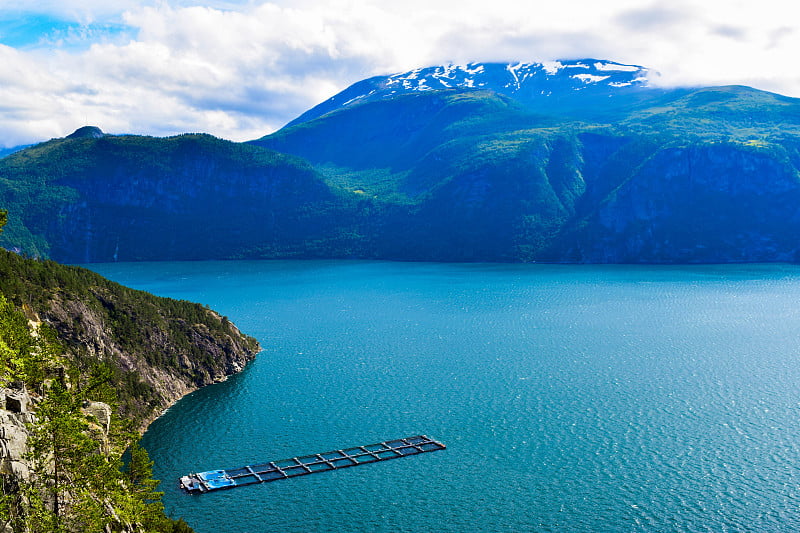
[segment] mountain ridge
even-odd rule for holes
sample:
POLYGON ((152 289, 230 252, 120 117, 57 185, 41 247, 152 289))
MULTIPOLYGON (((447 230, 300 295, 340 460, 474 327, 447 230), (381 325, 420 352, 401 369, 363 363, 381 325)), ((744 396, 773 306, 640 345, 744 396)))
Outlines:
POLYGON ((250 145, 221 140, 206 134, 186 134, 164 138, 127 135, 54 139, 0 159, 0 205, 12 206, 6 231, 0 237, 1 245, 35 256, 59 258, 64 262, 79 263, 102 261, 159 259, 166 249, 174 257, 186 260, 233 256, 252 244, 251 234, 261 238, 260 244, 288 250, 295 246, 295 233, 302 231, 304 237, 328 238, 325 228, 315 223, 316 214, 310 207, 336 203, 335 195, 326 187, 311 167, 297 158, 250 145), (264 221, 260 216, 267 210, 275 215, 264 221), (197 213, 202 213, 202 221, 194 220, 197 213))
POLYGON ((452 89, 489 89, 512 98, 532 109, 553 104, 552 100, 569 99, 569 92, 581 92, 584 98, 587 93, 597 97, 606 97, 647 89, 655 91, 650 85, 650 78, 659 75, 644 67, 588 58, 589 59, 507 63, 469 63, 465 65, 452 64, 420 68, 401 73, 373 77, 357 82, 302 114, 284 127, 290 127, 319 117, 327 113, 360 103, 393 97, 408 93, 452 89))
POLYGON ((8 205, 11 217, 1 245, 70 262, 172 259, 354 258, 431 261, 660 262, 794 261, 800 259, 800 245, 792 237, 800 228, 793 206, 800 200, 800 100, 742 86, 662 89, 646 84, 643 67, 593 60, 573 65, 518 64, 447 71, 438 66, 353 85, 359 90, 339 98, 275 133, 247 143, 235 143, 197 134, 163 138, 123 136, 53 140, 0 159, 0 206, 8 205), (535 81, 554 84, 552 94, 525 101, 522 89, 535 81), (455 80, 461 71, 463 86, 434 89, 430 80, 455 80), (495 81, 475 88, 476 74, 495 81), (389 93, 370 93, 377 82, 389 93))

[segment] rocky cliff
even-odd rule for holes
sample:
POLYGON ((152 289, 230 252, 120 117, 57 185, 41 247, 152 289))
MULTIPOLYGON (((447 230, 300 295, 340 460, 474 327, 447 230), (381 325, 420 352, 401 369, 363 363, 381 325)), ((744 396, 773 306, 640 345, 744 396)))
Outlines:
POLYGON ((162 298, 125 288, 85 269, 25 258, 0 250, 0 489, 0 531, 54 531, 187 532, 192 530, 182 521, 165 517, 146 453, 135 445, 134 431, 143 431, 152 420, 186 393, 240 371, 260 350, 257 341, 241 333, 228 319, 201 305, 162 298), (132 445, 131 459, 123 469, 121 454, 132 445))
POLYGON ((195 313, 187 316, 173 315, 170 309, 159 310, 156 302, 148 309, 137 308, 140 303, 128 307, 116 298, 113 290, 97 288, 90 291, 94 302, 73 298, 60 294, 53 297, 42 312, 41 318, 56 330, 61 343, 82 362, 103 361, 111 365, 123 392, 122 414, 136 420, 142 430, 177 400, 200 387, 223 381, 233 374, 240 372, 255 356, 259 348, 254 340, 244 335, 229 321, 212 310, 198 306, 195 313), (134 329, 138 329, 135 340, 129 339, 134 329))
POLYGON ((30 409, 31 400, 26 390, 22 389, 0 388, 0 475, 10 475, 14 478, 26 481, 30 479, 30 470, 26 455, 28 451, 27 442, 29 431, 28 426, 34 422, 35 418, 30 409))
MULTIPOLYGON (((800 261, 800 249, 796 237, 800 232, 800 173, 789 155, 799 144, 788 144, 766 147, 751 143, 677 143, 661 147, 615 183, 603 185, 610 190, 599 203, 580 213, 566 226, 547 253, 553 258, 584 262, 671 262, 692 263, 800 261)), ((604 186, 596 180, 591 187, 604 186)))
POLYGON ((25 310, 31 320, 43 322, 53 329, 62 348, 83 370, 105 372, 118 391, 121 414, 134 420, 137 427, 143 428, 178 399, 199 387, 224 380, 230 375, 241 371, 260 349, 256 340, 241 333, 228 319, 201 305, 158 297, 121 286, 85 269, 61 265, 50 261, 32 261, 3 250, 0 254, 0 292, 25 310))

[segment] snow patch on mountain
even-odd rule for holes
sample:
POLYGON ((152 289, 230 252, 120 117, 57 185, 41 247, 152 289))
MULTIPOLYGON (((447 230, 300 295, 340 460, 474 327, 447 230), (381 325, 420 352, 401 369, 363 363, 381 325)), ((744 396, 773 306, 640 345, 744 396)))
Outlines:
POLYGON ((597 83, 606 80, 611 76, 601 76, 589 74, 577 74, 572 76, 572 78, 578 79, 584 83, 597 83))
POLYGON ((634 72, 642 71, 642 67, 637 66, 633 65, 625 65, 616 63, 604 62, 597 62, 593 65, 595 70, 602 71, 634 72))
POLYGON ((366 79, 353 85, 304 114, 291 123, 303 122, 347 106, 408 94, 444 90, 490 90, 511 98, 526 106, 551 105, 545 102, 549 99, 562 100, 570 94, 584 99, 591 95, 604 97, 649 88, 650 70, 640 66, 623 64, 612 61, 593 59, 532 62, 448 64, 414 69, 407 72, 366 79))
POLYGON ((468 66, 470 65, 465 66, 463 70, 468 74, 472 75, 481 74, 485 72, 485 68, 484 65, 480 64, 476 64, 472 63, 473 67, 468 66))
POLYGON ((545 61, 541 63, 543 68, 548 75, 554 75, 565 66, 559 61, 545 61))
POLYGON ((417 69, 404 73, 395 74, 384 78, 385 88, 399 89, 401 86, 403 91, 422 91, 461 88, 475 88, 486 87, 505 94, 528 93, 544 94, 558 88, 566 90, 583 88, 588 85, 602 86, 609 90, 647 86, 648 78, 648 70, 640 66, 597 60, 576 60, 570 61, 561 60, 538 62, 521 62, 506 64, 495 63, 458 65, 454 64, 417 69))
POLYGON ((579 60, 574 61, 520 62, 512 64, 479 64, 457 65, 453 64, 413 70, 405 73, 394 74, 385 78, 385 87, 401 86, 406 90, 427 90, 464 87, 500 87, 514 91, 521 90, 528 82, 546 82, 546 78, 556 78, 567 76, 584 84, 608 81, 607 86, 616 88, 647 84, 647 70, 640 66, 620 64, 608 61, 579 60), (585 71, 578 74, 562 73, 565 69, 585 71))

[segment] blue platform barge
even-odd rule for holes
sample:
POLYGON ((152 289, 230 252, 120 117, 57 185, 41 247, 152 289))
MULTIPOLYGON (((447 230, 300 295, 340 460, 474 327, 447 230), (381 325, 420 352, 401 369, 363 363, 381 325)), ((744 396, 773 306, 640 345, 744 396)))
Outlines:
POLYGON ((215 470, 190 474, 180 479, 180 487, 189 494, 196 494, 260 483, 376 462, 445 449, 445 445, 424 435, 418 435, 411 437, 310 455, 246 466, 240 468, 215 470))

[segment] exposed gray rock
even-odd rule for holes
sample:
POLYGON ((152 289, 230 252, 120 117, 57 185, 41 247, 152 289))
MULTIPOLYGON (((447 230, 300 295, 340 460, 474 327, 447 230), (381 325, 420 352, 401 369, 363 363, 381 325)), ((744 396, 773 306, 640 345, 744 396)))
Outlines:
POLYGON ((21 414, 27 412, 28 404, 30 399, 24 390, 20 390, 4 389, 4 409, 13 413, 21 414))
POLYGON ((88 404, 82 409, 83 413, 95 419, 98 426, 105 436, 107 436, 110 430, 112 411, 111 407, 107 404, 102 402, 88 402, 88 404))
POLYGON ((34 415, 27 410, 32 400, 25 390, 0 389, 0 399, 2 399, 2 408, 0 408, 0 475, 12 475, 22 480, 26 481, 30 479, 30 470, 25 457, 28 451, 27 442, 29 433, 26 425, 35 421, 34 415), (10 403, 14 410, 4 409, 10 403))
POLYGON ((99 127, 93 126, 86 126, 79 128, 74 132, 65 138, 71 139, 82 138, 101 138, 105 136, 105 135, 99 127))

